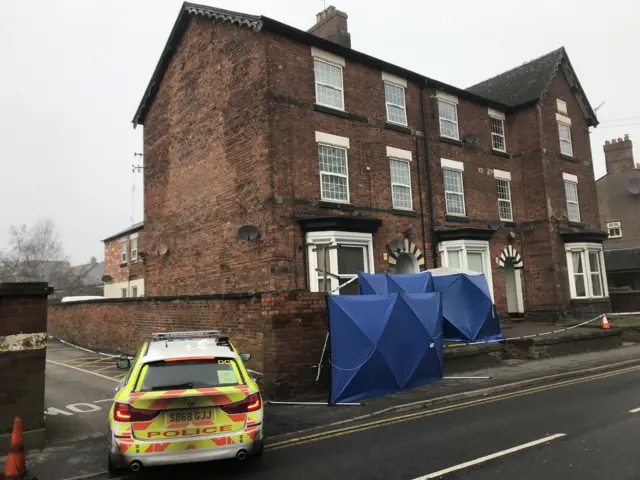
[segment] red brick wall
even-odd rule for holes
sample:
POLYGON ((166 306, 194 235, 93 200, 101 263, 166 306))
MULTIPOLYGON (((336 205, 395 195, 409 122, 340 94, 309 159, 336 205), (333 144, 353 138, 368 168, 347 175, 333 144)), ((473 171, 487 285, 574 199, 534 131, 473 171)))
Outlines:
POLYGON ((230 337, 238 349, 253 354, 246 367, 263 372, 265 393, 271 396, 294 395, 303 392, 312 385, 313 373, 310 367, 318 361, 327 329, 326 305, 323 294, 293 292, 280 294, 255 294, 200 297, 122 299, 50 306, 49 312, 49 334, 88 348, 130 353, 134 353, 154 332, 214 329, 221 329, 230 337))
MULTIPOLYGON (((110 240, 105 243, 104 267, 105 275, 111 276, 113 283, 117 283, 145 277, 145 266, 140 255, 137 261, 131 262, 131 247, 129 238, 131 234, 130 233, 122 237, 110 240), (120 242, 127 240, 127 261, 123 264, 121 260, 122 247, 120 242)), ((138 252, 145 252, 145 246, 143 240, 143 231, 138 232, 138 252)))
POLYGON ((246 242, 237 240, 238 229, 247 223, 263 229, 270 224, 269 210, 263 206, 263 200, 270 192, 270 171, 265 160, 268 132, 262 98, 265 82, 265 39, 252 30, 197 17, 193 18, 170 64, 146 119, 144 130, 145 232, 146 249, 149 253, 146 268, 147 295, 193 294, 268 290, 270 279, 268 264, 269 254, 263 241, 246 242), (163 256, 154 253, 162 244, 170 250, 163 256))
MULTIPOLYGON (((21 351, 0 351, 0 383, 1 387, 0 402, 0 455, 6 453, 8 445, 8 437, 11 433, 15 416, 21 416, 26 441, 34 448, 40 448, 44 442, 44 401, 46 349, 31 345, 24 344, 21 351)), ((47 333, 47 300, 48 292, 46 283, 0 284, 0 339, 19 334, 47 333)))
MULTIPOLYGON (((374 238, 374 255, 376 271, 387 271, 389 262, 383 258, 389 241, 402 238, 403 232, 413 227, 416 233, 413 241, 425 256, 429 254, 428 237, 424 235, 421 217, 416 214, 409 216, 392 213, 392 204, 389 160, 386 153, 386 146, 412 151, 411 174, 414 211, 421 212, 427 201, 424 148, 423 137, 385 129, 386 110, 381 71, 347 61, 343 72, 344 84, 349 86, 345 92, 345 108, 352 117, 348 119, 312 110, 315 99, 314 66, 309 46, 267 34, 269 114, 271 130, 269 158, 273 173, 274 195, 283 199, 275 208, 275 224, 271 233, 274 259, 278 260, 280 266, 289 267, 287 272, 277 274, 275 289, 299 288, 305 285, 305 258, 301 251, 303 238, 295 219, 305 216, 352 215, 382 219, 382 226, 374 238), (316 131, 350 138, 348 154, 349 187, 351 210, 346 211, 317 205, 321 197, 316 131)), ((419 132, 422 128, 420 106, 420 86, 410 83, 406 91, 407 114, 409 127, 419 132)))

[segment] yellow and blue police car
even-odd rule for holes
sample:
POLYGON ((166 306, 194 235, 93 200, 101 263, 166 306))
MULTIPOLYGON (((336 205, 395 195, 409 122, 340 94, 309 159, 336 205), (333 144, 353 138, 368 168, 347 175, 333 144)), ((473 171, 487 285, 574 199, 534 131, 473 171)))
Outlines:
POLYGON ((129 370, 118 387, 109 415, 109 429, 108 434, 109 452, 108 461, 110 470, 130 469, 135 472, 143 467, 207 461, 232 458, 243 460, 251 456, 259 456, 263 450, 263 401, 257 384, 247 371, 243 362, 250 360, 250 355, 238 352, 229 340, 219 331, 156 333, 149 342, 144 343, 133 360, 123 357, 118 360, 118 368, 129 370))

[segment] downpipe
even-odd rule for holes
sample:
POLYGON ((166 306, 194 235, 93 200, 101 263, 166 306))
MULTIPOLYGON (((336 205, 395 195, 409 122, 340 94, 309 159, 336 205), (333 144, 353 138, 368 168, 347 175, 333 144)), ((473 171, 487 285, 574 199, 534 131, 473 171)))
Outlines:
POLYGON ((133 461, 130 466, 130 469, 134 474, 142 469, 142 464, 141 462, 136 460, 137 461, 133 461))

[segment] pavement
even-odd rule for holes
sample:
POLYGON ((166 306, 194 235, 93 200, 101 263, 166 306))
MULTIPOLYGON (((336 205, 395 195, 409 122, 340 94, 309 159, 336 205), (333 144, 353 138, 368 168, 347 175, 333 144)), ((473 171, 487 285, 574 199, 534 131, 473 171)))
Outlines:
MULTIPOLYGON (((261 461, 259 465, 271 465, 269 458, 281 458, 279 444, 294 445, 302 442, 298 439, 314 435, 323 438, 324 432, 335 429, 355 429, 364 422, 386 421, 390 417, 404 411, 413 411, 420 415, 436 408, 445 409, 453 402, 466 403, 496 398, 513 390, 531 389, 534 385, 574 381, 569 378, 588 373, 575 371, 587 369, 591 375, 602 374, 603 369, 619 369, 636 363, 640 366, 640 346, 633 344, 615 350, 533 361, 513 360, 499 365, 465 374, 465 376, 490 378, 451 378, 422 388, 366 401, 364 406, 270 405, 266 407, 265 429, 267 450, 272 452, 261 461)), ((52 341, 48 346, 47 355, 46 421, 48 444, 44 451, 28 453, 28 468, 41 480, 53 479, 60 480, 96 475, 100 479, 106 469, 106 452, 105 437, 108 411, 114 388, 123 374, 115 368, 115 360, 86 352, 52 341)), ((278 467, 295 474, 297 461, 281 460, 278 467)), ((249 475, 253 465, 239 465, 231 461, 229 468, 232 472, 238 468, 249 475)), ((274 471, 267 469, 276 478, 295 478, 280 470, 274 471)), ((502 417, 495 415, 486 421, 501 423, 502 417)), ((354 457, 367 457, 366 449, 360 449, 354 457)), ((333 478, 354 478, 349 471, 333 478)), ((353 438, 351 434, 338 437, 341 442, 353 438)), ((216 464, 216 469, 225 470, 226 462, 216 464)), ((451 429, 467 428, 454 422, 451 429)), ((603 410, 609 410, 608 402, 600 398, 601 405, 608 405, 603 410)), ((544 410, 547 404, 539 403, 536 408, 544 410)), ((340 462, 349 464, 356 459, 344 459, 340 462)), ((432 427, 423 425, 427 432, 432 427)), ((304 478, 315 478, 308 473, 304 478)), ((386 478, 411 478, 387 476, 386 478)), ((157 471, 153 475, 164 474, 157 471)))

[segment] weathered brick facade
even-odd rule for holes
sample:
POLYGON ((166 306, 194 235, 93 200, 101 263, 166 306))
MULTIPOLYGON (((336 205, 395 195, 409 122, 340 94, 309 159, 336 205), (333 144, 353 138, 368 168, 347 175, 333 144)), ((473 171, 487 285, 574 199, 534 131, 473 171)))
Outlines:
POLYGON ((143 239, 144 235, 142 222, 122 232, 103 240, 105 251, 104 258, 105 288, 105 297, 110 298, 121 298, 125 289, 127 296, 143 296, 145 292, 145 256, 143 239), (134 242, 137 242, 137 253, 133 256, 134 242), (123 242, 125 246, 125 258, 123 258, 123 242))
POLYGON ((388 247, 395 240, 404 241, 415 270, 445 265, 449 245, 469 240, 489 243, 482 258, 499 312, 557 313, 608 307, 606 286, 589 286, 584 296, 567 264, 566 245, 585 244, 584 254, 601 243, 588 128, 598 122, 583 93, 564 50, 554 52, 531 63, 543 64, 547 81, 525 101, 496 100, 495 91, 481 95, 446 85, 263 17, 255 17, 203 7, 187 6, 180 15, 169 43, 173 49, 163 57, 133 121, 144 125, 146 273, 148 295, 196 294, 319 288, 310 261, 309 232, 361 229, 372 236, 369 271, 393 271, 396 255, 388 247), (348 200, 341 204, 321 201, 318 138, 328 134, 348 140, 348 200), (337 57, 341 65, 345 111, 317 106, 313 46, 337 57), (388 148, 410 152, 412 211, 393 209, 388 148), (452 217, 446 214, 442 159, 463 164, 465 216, 452 217), (403 79, 408 127, 390 126, 387 120, 383 71, 403 79), (456 98, 460 142, 441 139, 437 97, 442 92, 456 98), (514 221, 499 225, 495 170, 508 173, 514 221), (492 151, 489 107, 504 114, 506 154, 492 151), (560 154, 557 100, 565 101, 574 155, 560 154), (581 221, 568 223, 565 178, 576 180, 581 221), (238 239, 238 229, 246 224, 259 228, 259 240, 238 239), (514 294, 512 288, 519 288, 517 309, 514 294), (519 272, 504 269, 511 264, 519 272))

